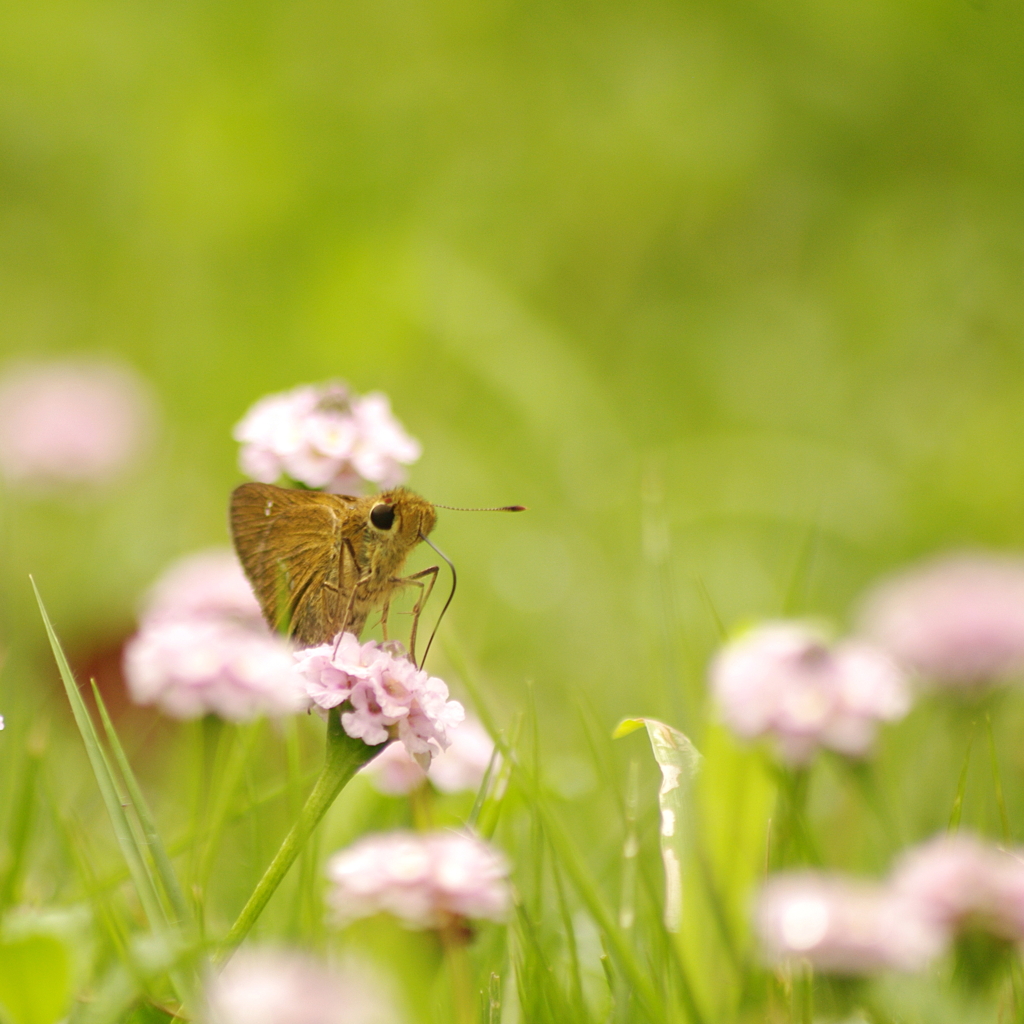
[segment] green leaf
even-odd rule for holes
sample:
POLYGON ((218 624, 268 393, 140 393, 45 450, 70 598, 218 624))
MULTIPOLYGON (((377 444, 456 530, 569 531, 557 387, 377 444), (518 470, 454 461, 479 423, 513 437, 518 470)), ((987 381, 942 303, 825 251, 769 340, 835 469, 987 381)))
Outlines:
POLYGON ((614 739, 621 738, 634 732, 645 726, 647 720, 640 718, 634 719, 623 719, 613 732, 612 737, 614 739))
POLYGON ((664 923, 669 932, 678 932, 681 924, 683 899, 682 874, 684 859, 689 851, 692 835, 691 805, 692 783, 699 769, 701 756, 689 739, 681 732, 657 720, 644 718, 623 720, 612 735, 617 738, 635 731, 641 724, 646 727, 655 759, 662 773, 662 781, 659 791, 659 806, 661 819, 660 838, 665 877, 664 923))
POLYGON ((11 1024, 53 1024, 65 1015, 71 996, 71 958, 64 944, 51 935, 33 935, 11 940, 0 940, 0 1002, 11 1024))

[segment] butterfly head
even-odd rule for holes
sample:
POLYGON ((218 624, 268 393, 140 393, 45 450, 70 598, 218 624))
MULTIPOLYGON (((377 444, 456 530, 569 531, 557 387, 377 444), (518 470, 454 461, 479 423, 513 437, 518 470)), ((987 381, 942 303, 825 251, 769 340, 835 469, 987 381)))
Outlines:
POLYGON ((399 487, 384 492, 378 495, 368 514, 367 522, 370 529, 395 547, 410 548, 422 537, 426 537, 436 525, 436 513, 433 505, 411 491, 399 487))

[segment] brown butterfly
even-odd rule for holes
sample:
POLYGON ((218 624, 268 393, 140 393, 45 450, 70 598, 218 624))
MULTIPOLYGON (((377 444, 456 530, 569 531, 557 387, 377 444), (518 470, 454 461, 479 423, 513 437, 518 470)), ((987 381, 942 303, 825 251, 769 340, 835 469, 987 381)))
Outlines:
MULTIPOLYGON (((372 609, 380 606, 385 640, 390 602, 397 590, 410 584, 421 588, 413 611, 409 647, 413 659, 419 613, 436 580, 439 568, 435 565, 404 578, 400 574, 408 554, 421 541, 426 541, 436 522, 435 505, 401 486, 367 497, 330 494, 318 491, 281 488, 270 484, 246 483, 233 490, 230 507, 231 532, 237 552, 269 625, 306 645, 323 644, 344 630, 359 636, 372 609)), ((501 510, 520 511, 521 506, 510 506, 501 510)))

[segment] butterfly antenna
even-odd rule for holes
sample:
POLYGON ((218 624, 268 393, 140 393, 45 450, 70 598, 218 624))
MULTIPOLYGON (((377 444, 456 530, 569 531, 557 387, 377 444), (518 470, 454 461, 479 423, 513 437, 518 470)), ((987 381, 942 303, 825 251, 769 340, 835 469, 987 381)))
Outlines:
POLYGON ((442 558, 451 570, 452 578, 452 585, 450 593, 442 608, 428 641, 419 665, 422 669, 439 627, 440 623, 453 600, 457 584, 457 575, 455 567, 451 560, 433 543, 421 532, 419 537, 442 558))
POLYGON ((467 508, 446 506, 434 503, 432 503, 435 508, 450 510, 454 511, 483 512, 495 511, 496 512, 519 512, 528 510, 526 506, 518 505, 484 508, 467 508))

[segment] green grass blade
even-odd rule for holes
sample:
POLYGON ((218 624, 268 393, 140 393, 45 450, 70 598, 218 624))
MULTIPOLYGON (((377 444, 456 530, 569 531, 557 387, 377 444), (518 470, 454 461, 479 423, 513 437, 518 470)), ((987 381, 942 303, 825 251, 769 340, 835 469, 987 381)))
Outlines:
POLYGON ((560 917, 564 931, 569 961, 569 977, 571 998, 574 1005, 575 1015, 580 1019, 586 1019, 586 1010, 575 930, 565 893, 562 877, 557 858, 552 856, 552 870, 560 917))
POLYGON ((630 761, 626 794, 625 835, 622 847, 620 881, 619 924, 623 931, 629 933, 635 922, 638 857, 641 850, 637 830, 637 813, 639 801, 639 761, 635 758, 630 761))
MULTIPOLYGON (((155 879, 134 832, 119 795, 114 774, 55 632, 34 580, 30 577, 41 615, 61 677, 95 777, 114 830, 117 841, 127 865, 144 912, 155 934, 166 936, 169 930, 169 923, 160 899, 155 879)), ((188 997, 188 986, 179 973, 174 972, 170 980, 180 999, 188 997)))
POLYGON ((37 736, 30 736, 26 749, 25 761, 10 823, 8 827, 10 858, 9 866, 0 884, 0 910, 15 902, 18 896, 26 862, 26 854, 31 836, 37 795, 37 780, 44 750, 44 742, 37 736))
POLYGON ((237 794, 243 778, 245 768, 251 755, 263 723, 258 721, 237 730, 235 740, 218 773, 218 787, 208 824, 208 837, 196 873, 197 882, 202 889, 206 888, 223 833, 233 807, 237 802, 237 794))
POLYGON ((968 740, 963 765, 959 777, 957 789, 952 808, 947 831, 955 834, 959 828, 971 754, 974 736, 974 726, 973 723, 968 740))
MULTIPOLYGON (((623 974, 632 986, 649 1017, 657 1022, 665 1019, 663 1003, 650 978, 636 958, 630 945, 619 929, 612 913, 605 904, 595 883, 578 857, 575 849, 558 821, 547 806, 536 779, 524 768, 508 743, 498 731, 464 658, 454 643, 446 642, 444 651, 453 662, 473 700, 477 713, 499 747, 503 756, 513 765, 527 797, 531 800, 542 824, 552 850, 560 858, 566 874, 597 925, 605 934, 608 943, 619 964, 623 974)), ((693 1014, 694 1024, 702 1024, 699 1015, 693 1014)))
POLYGON ((812 520, 798 552, 790 579, 783 599, 781 613, 783 617, 790 617, 804 613, 804 604, 807 597, 816 550, 820 537, 819 515, 812 520))
POLYGON ((160 881, 173 909, 177 924, 189 922, 191 915, 165 846, 160 837, 152 814, 121 744, 96 683, 91 680, 92 690, 106 735, 122 778, 142 829, 144 838, 160 881))
POLYGON ((695 574, 694 582, 703 603, 714 625, 720 641, 725 642, 728 637, 728 632, 719 614, 709 591, 702 577, 695 574))
POLYGON ((483 778, 470 813, 467 819, 467 826, 475 828, 485 801, 491 789, 491 784, 496 775, 496 771, 500 757, 500 752, 496 744, 490 758, 483 778))
MULTIPOLYGON (((561 825, 534 786, 529 786, 537 813, 541 818, 550 843, 578 894, 600 929, 604 932, 610 947, 623 973, 630 983, 651 1019, 657 1021, 666 1019, 661 999, 651 982, 650 977, 636 958, 630 945, 601 896, 595 883, 586 869, 561 825)), ((695 1019, 695 1024, 700 1024, 699 1019, 695 1019)))
POLYGON ((997 752, 990 714, 986 713, 987 736, 993 775, 994 794, 1000 817, 1002 839, 1006 847, 1010 847, 1012 840, 1009 819, 1004 797, 997 752))
POLYGON ((121 850, 147 918, 154 930, 166 930, 167 923, 152 876, 131 827, 118 793, 115 781, 95 727, 84 702, 35 583, 30 577, 42 618, 61 677, 94 774, 121 850))

